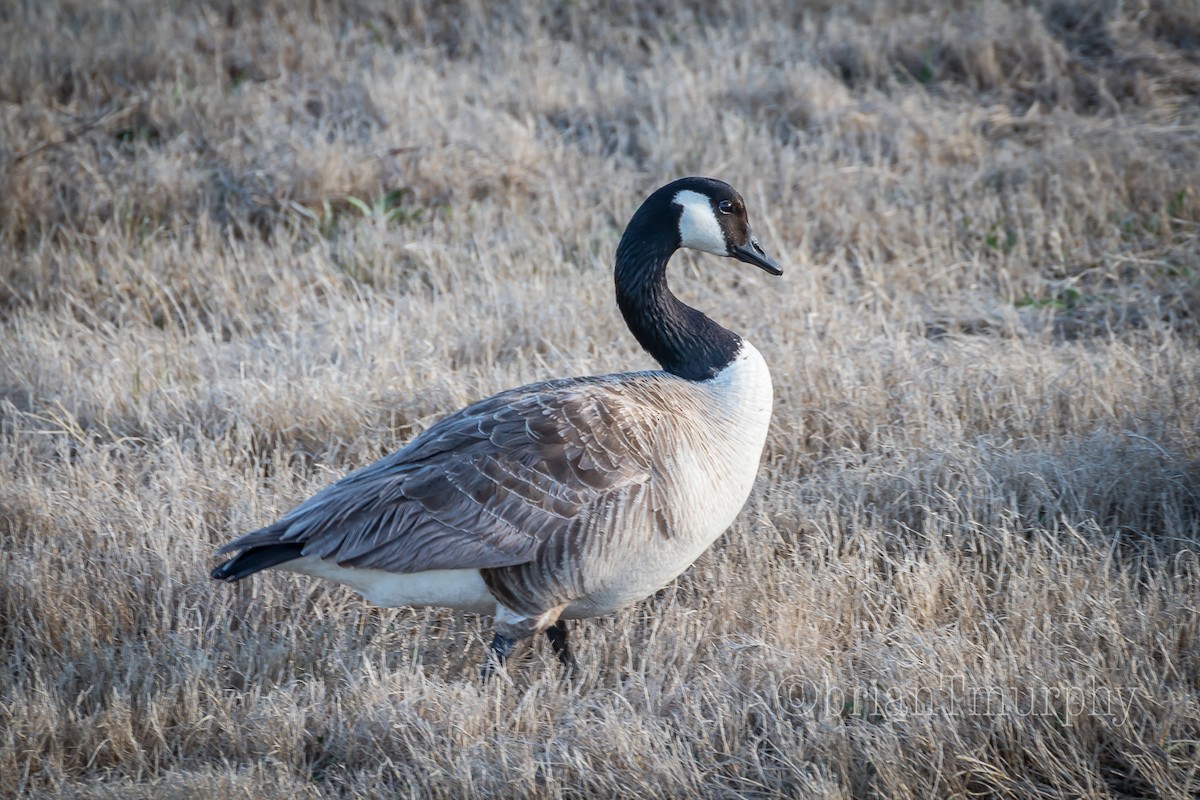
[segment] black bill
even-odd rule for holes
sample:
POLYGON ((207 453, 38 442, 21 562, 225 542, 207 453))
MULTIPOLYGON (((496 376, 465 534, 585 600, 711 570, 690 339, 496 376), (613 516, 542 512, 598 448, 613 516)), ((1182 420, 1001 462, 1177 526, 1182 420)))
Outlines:
POLYGON ((767 255, 755 237, 750 237, 748 244, 731 246, 729 255, 740 261, 757 266, 772 275, 782 275, 783 271, 777 262, 767 255))

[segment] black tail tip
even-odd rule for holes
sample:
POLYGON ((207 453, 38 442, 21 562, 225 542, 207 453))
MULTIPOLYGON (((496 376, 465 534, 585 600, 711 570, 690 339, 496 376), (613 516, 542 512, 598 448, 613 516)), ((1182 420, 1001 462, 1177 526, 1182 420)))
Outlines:
POLYGON ((228 582, 235 582, 238 578, 231 574, 230 567, 232 560, 224 563, 214 568, 210 572, 210 577, 213 579, 228 582))
POLYGON ((212 570, 210 574, 212 578, 232 583, 260 571, 302 557, 303 544, 290 542, 252 546, 212 570))

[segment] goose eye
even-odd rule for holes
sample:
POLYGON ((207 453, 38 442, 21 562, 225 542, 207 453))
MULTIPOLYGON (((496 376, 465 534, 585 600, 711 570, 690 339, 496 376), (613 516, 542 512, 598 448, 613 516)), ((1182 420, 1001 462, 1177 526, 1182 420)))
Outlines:
POLYGON ((719 211, 723 214, 728 214, 732 213, 733 207, 732 203, 728 200, 721 200, 718 205, 719 211))

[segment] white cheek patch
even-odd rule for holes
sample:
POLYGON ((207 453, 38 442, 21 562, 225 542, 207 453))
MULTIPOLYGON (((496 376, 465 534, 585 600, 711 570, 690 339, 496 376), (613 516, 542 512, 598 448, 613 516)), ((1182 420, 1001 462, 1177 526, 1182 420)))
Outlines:
POLYGON ((728 255, 728 249, 723 231, 715 215, 708 197, 692 190, 681 190, 673 197, 673 202, 683 208, 679 223, 681 246, 722 256, 728 255))

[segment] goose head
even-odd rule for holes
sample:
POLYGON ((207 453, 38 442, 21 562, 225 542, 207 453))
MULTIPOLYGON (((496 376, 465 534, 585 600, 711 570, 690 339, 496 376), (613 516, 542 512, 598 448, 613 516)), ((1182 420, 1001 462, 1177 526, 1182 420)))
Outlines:
POLYGON ((782 268, 764 250, 751 230, 744 201, 740 194, 728 184, 712 178, 684 178, 661 189, 678 215, 678 246, 732 258, 756 266, 773 275, 782 275, 782 268))
POLYGON ((765 252, 751 230, 744 200, 734 188, 723 181, 704 177, 689 177, 676 180, 654 191, 639 207, 628 224, 617 249, 618 283, 636 284, 647 277, 660 282, 667 261, 673 252, 681 247, 732 258, 754 265, 773 275, 782 275, 782 267, 765 252))

